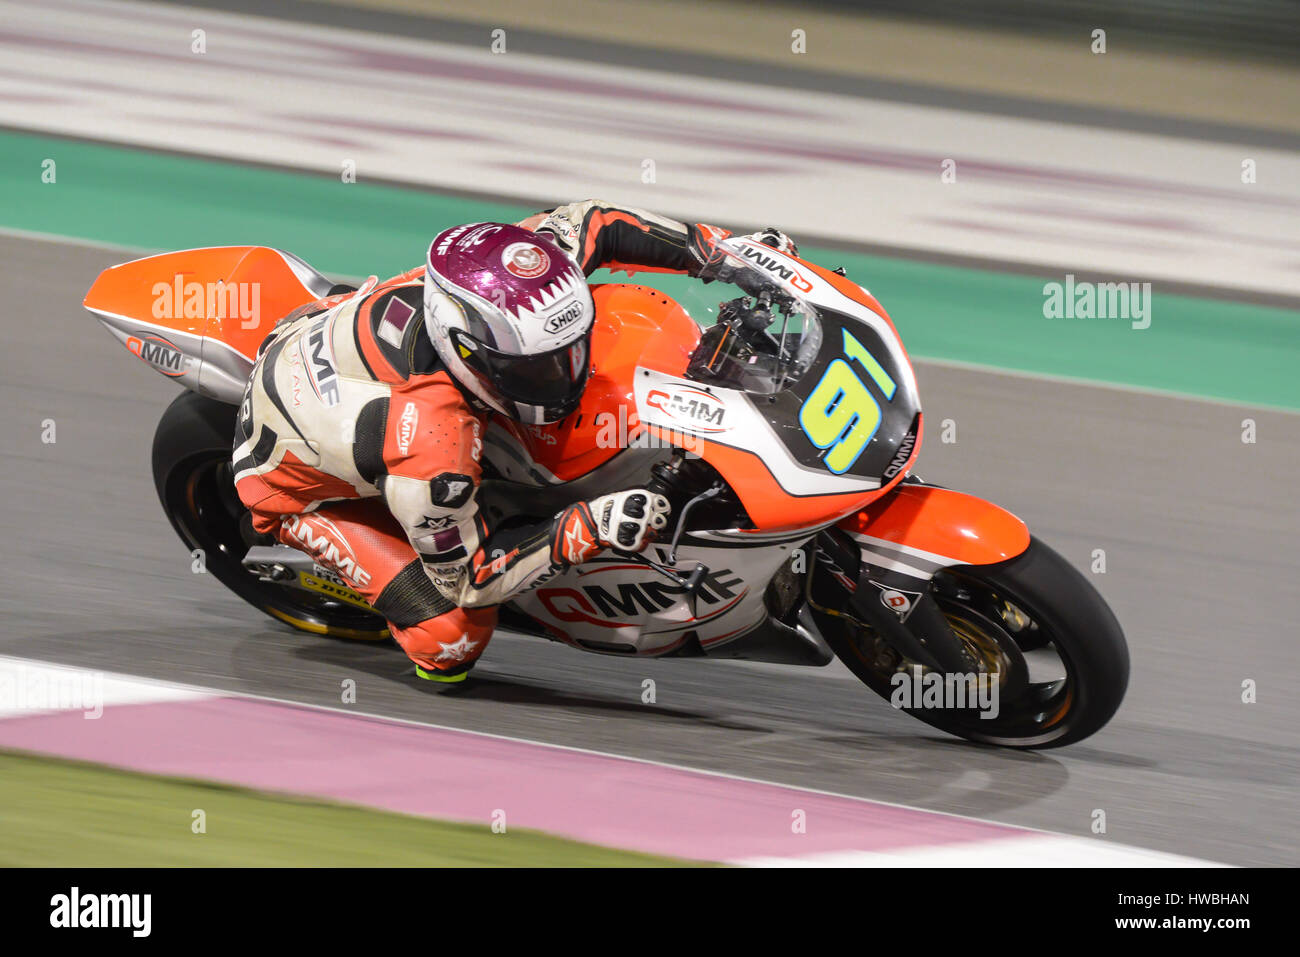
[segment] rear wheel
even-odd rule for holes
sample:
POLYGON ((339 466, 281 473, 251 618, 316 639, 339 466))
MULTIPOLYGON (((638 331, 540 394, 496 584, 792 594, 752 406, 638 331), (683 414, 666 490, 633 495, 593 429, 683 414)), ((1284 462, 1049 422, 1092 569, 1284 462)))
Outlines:
MULTIPOLYGON (((958 566, 939 572, 932 583, 932 596, 960 644, 973 674, 997 683, 996 716, 987 717, 992 708, 902 707, 904 711, 937 728, 973 741, 1022 748, 1058 747, 1084 739, 1104 726, 1119 708, 1127 686, 1130 660, 1122 631, 1111 610, 1089 582, 1055 551, 1035 538, 1026 551, 1015 558, 990 566, 958 566)), ((915 702, 896 694, 904 680, 917 674, 916 667, 871 627, 848 618, 818 613, 817 619, 830 646, 853 673, 882 697, 907 703, 915 702)), ((926 685, 924 669, 921 682, 913 682, 911 690, 926 685)))
POLYGON ((246 511, 235 491, 231 466, 231 448, 237 408, 191 392, 184 392, 171 403, 160 420, 155 434, 152 458, 155 483, 162 506, 178 535, 192 551, 201 550, 205 570, 254 607, 300 630, 354 640, 383 640, 389 637, 386 621, 375 613, 291 586, 264 580, 241 564, 249 547, 239 529, 246 511))

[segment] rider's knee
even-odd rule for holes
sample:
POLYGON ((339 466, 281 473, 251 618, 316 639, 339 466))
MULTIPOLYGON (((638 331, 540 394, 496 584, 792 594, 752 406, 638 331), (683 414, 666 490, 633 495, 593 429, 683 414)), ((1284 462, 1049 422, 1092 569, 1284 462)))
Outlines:
POLYGON ((498 620, 496 608, 481 608, 469 609, 455 608, 443 614, 403 627, 390 624, 392 635, 412 660, 423 670, 434 673, 462 672, 482 654, 498 620))

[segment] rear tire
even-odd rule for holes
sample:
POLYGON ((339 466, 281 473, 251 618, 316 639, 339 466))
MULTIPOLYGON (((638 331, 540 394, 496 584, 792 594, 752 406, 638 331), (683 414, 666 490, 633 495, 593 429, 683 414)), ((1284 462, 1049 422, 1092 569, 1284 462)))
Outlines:
MULTIPOLYGON (((1118 710, 1127 688, 1130 657, 1120 624, 1101 596, 1085 578, 1059 554, 1034 537, 1027 549, 1018 557, 989 566, 958 566, 939 572, 931 586, 935 597, 954 630, 979 633, 981 640, 995 643, 1003 661, 1024 663, 1023 653, 1043 648, 1053 652, 1065 671, 1064 678, 1038 683, 1017 680, 1018 687, 999 702, 999 716, 987 720, 972 710, 924 708, 900 709, 934 727, 977 742, 1020 748, 1054 748, 1080 741, 1102 728, 1118 710), (1019 614, 1010 616, 1019 630, 989 612, 997 603, 1011 603, 1019 614), (1025 615, 1032 625, 1020 624, 1025 615)), ((846 618, 817 614, 818 624, 834 652, 866 685, 888 700, 894 692, 898 662, 881 664, 880 643, 872 631, 846 618)))
POLYGON ((155 432, 152 461, 155 484, 165 514, 190 551, 202 550, 205 570, 248 603, 281 622, 306 632, 356 640, 377 641, 390 637, 385 620, 377 614, 292 587, 262 580, 241 565, 248 548, 239 529, 246 510, 235 492, 230 461, 237 408, 188 391, 178 396, 164 413, 155 432))

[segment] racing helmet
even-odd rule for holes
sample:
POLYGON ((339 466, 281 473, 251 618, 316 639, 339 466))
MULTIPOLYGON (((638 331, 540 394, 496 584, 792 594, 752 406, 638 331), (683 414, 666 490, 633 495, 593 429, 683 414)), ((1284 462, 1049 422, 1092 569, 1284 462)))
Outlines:
POLYGON ((525 425, 557 422, 577 409, 590 372, 590 341, 595 307, 582 270, 558 246, 544 236, 513 225, 485 222, 456 226, 440 233, 429 247, 425 269, 424 308, 427 333, 450 375, 484 404, 525 425))

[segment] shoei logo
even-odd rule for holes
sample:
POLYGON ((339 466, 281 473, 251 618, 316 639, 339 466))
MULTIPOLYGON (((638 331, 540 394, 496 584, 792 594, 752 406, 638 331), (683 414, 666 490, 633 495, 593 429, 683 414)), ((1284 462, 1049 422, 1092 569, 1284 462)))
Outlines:
POLYGON ((160 336, 143 332, 137 335, 127 336, 126 346, 130 352, 162 373, 171 377, 183 376, 187 370, 188 361, 186 356, 175 344, 160 336))
POLYGON ((403 455, 408 455, 415 436, 419 415, 415 402, 408 401, 405 406, 397 423, 396 440, 398 451, 403 455))
POLYGON ((531 279, 544 275, 550 269, 550 257, 541 247, 529 242, 517 242, 507 246, 502 254, 502 262, 505 269, 511 274, 520 278, 531 279))
POLYGON ((544 325, 545 330, 550 333, 556 333, 566 328, 581 317, 583 313, 583 303, 576 302, 547 319, 544 325))

